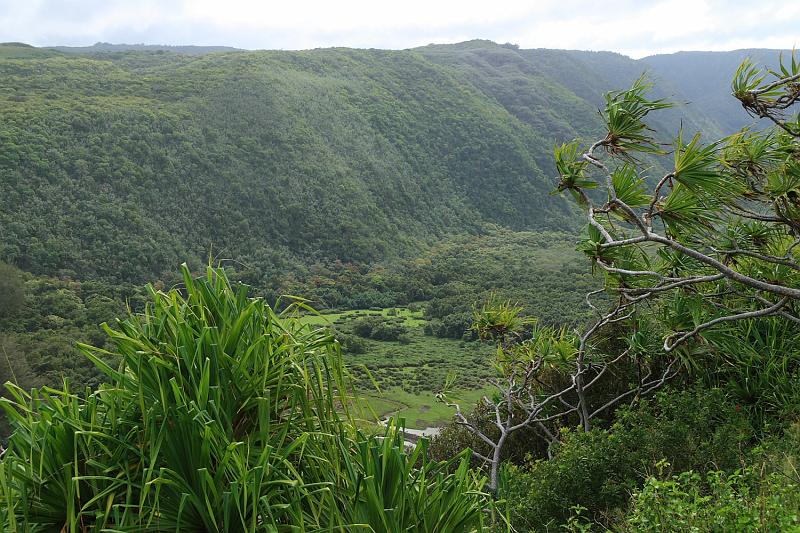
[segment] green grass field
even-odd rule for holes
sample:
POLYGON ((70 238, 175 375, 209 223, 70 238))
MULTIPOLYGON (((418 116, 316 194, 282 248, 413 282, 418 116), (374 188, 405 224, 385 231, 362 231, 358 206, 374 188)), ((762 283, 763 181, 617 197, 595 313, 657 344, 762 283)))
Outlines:
POLYGON ((397 308, 387 308, 379 310, 351 310, 338 313, 314 314, 305 315, 300 319, 305 323, 316 325, 333 325, 337 323, 341 324, 354 319, 369 316, 395 317, 404 318, 403 324, 409 327, 420 327, 424 326, 425 322, 422 311, 412 311, 406 308, 399 307, 397 308))
MULTIPOLYGON (((436 400, 434 393, 427 391, 419 393, 411 393, 395 387, 390 389, 373 392, 363 392, 361 396, 364 404, 358 413, 362 418, 369 419, 376 416, 381 419, 391 416, 397 419, 405 419, 405 427, 417 429, 442 426, 453 418, 454 409, 436 400)), ((483 389, 465 390, 460 390, 456 392, 457 400, 464 406, 472 406, 484 395, 490 395, 492 391, 491 386, 483 389)))
POLYGON ((367 317, 381 317, 407 327, 406 342, 362 339, 366 346, 364 353, 344 353, 345 361, 356 382, 357 393, 364 399, 367 406, 361 416, 371 418, 370 410, 380 418, 391 416, 405 418, 407 427, 422 428, 441 425, 452 419, 453 409, 437 401, 435 395, 442 387, 448 374, 453 373, 457 376, 455 393, 464 406, 473 405, 482 395, 491 393, 491 387, 487 387, 487 379, 494 375, 491 360, 494 350, 491 345, 424 335, 425 322, 421 312, 402 308, 389 308, 380 310, 360 310, 320 315, 305 315, 301 320, 314 326, 329 326, 343 333, 351 333, 353 324, 358 320, 367 317))

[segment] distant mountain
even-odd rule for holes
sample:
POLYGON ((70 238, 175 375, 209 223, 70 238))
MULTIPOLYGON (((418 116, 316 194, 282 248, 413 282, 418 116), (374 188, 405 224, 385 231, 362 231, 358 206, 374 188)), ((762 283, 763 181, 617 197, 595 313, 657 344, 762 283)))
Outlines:
POLYGON ((685 106, 682 90, 670 79, 657 75, 651 66, 618 53, 539 49, 523 50, 511 45, 499 45, 486 41, 471 41, 455 45, 435 45, 417 49, 429 59, 468 74, 472 82, 521 120, 559 141, 578 136, 596 134, 599 123, 597 117, 607 92, 627 88, 639 77, 646 75, 654 82, 653 95, 667 98, 677 104, 675 108, 651 116, 650 122, 664 140, 671 140, 681 125, 691 131, 703 131, 712 138, 722 133, 717 118, 693 106, 685 106))
POLYGON ((119 52, 141 51, 154 52, 171 52, 181 54, 196 55, 200 55, 217 52, 227 52, 240 50, 234 47, 222 46, 171 45, 124 44, 114 44, 102 42, 98 42, 91 46, 85 46, 81 47, 73 46, 59 46, 51 47, 51 49, 66 53, 83 54, 95 54, 119 52))
POLYGON ((597 112, 606 91, 624 88, 649 68, 659 79, 654 93, 682 102, 701 100, 702 105, 682 106, 653 117, 652 123, 666 141, 681 126, 715 137, 745 119, 723 93, 736 63, 718 65, 708 82, 661 57, 637 61, 618 54, 549 50, 523 50, 482 40, 401 51, 337 49, 301 51, 221 51, 216 47, 151 47, 143 45, 98 45, 81 49, 39 49, 14 44, 0 45, 0 257, 34 273, 135 281, 155 279, 185 259, 200 265, 212 254, 236 260, 265 279, 315 261, 374 262, 411 255, 451 234, 480 233, 496 225, 516 230, 560 230, 581 224, 567 201, 549 194, 555 185, 552 145, 576 137, 593 138, 603 131, 597 112))
POLYGON ((59 51, 45 48, 37 48, 24 43, 14 42, 7 42, 5 43, 0 43, 0 59, 18 59, 37 58, 50 57, 56 55, 60 55, 59 51))
POLYGON ((728 134, 753 124, 757 121, 746 114, 737 100, 731 96, 731 81, 734 73, 744 59, 750 58, 759 66, 777 67, 780 54, 789 59, 791 51, 786 51, 763 49, 744 49, 725 52, 682 52, 645 57, 639 61, 652 68, 653 72, 679 89, 680 94, 688 98, 692 108, 712 117, 720 126, 724 133, 728 134))

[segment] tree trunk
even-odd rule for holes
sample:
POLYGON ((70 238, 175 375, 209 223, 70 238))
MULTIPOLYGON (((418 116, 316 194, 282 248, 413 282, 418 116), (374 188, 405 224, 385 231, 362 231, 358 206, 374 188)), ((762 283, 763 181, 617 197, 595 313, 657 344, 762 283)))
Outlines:
POLYGON ((499 469, 501 462, 501 453, 508 434, 503 431, 494 449, 491 464, 489 489, 496 497, 497 495, 499 476, 499 469))

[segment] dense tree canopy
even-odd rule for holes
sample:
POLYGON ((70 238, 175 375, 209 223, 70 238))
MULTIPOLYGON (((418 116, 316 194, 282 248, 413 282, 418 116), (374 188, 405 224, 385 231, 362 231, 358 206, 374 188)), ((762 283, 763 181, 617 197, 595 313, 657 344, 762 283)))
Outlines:
POLYGON ((24 283, 21 271, 13 266, 4 263, 0 263, 0 319, 13 317, 20 309, 24 303, 24 283))
MULTIPOLYGON (((554 168, 548 151, 557 139, 588 134, 599 125, 595 110, 603 91, 640 74, 648 66, 617 55, 525 51, 478 41, 459 45, 398 51, 332 49, 297 52, 226 52, 195 55, 137 49, 76 54, 9 45, 0 48, 0 259, 37 274, 144 282, 171 276, 174 264, 187 260, 198 269, 212 256, 234 260, 255 286, 269 286, 288 271, 301 271, 308 262, 372 262, 411 254, 449 234, 477 233, 494 224, 517 230, 562 229, 570 223, 568 203, 549 195, 554 168)), ((715 122, 692 113, 684 122, 694 130, 715 122)), ((683 114, 676 112, 665 123, 675 126, 683 114)))

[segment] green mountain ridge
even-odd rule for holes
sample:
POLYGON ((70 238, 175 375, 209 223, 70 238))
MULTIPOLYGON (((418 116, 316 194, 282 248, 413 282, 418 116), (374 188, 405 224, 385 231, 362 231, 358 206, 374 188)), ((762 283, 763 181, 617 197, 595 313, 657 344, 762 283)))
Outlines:
MULTIPOLYGON (((637 62, 619 54, 550 50, 523 50, 482 40, 452 45, 436 45, 400 51, 333 48, 304 51, 228 51, 194 54, 149 50, 92 49, 68 53, 9 44, 0 46, 0 259, 36 274, 136 282, 157 279, 183 260, 199 266, 212 255, 237 261, 260 281, 298 269, 307 263, 336 261, 372 263, 410 256, 450 235, 486 232, 497 226, 514 230, 574 230, 579 223, 565 200, 549 194, 553 187, 552 145, 601 131, 597 111, 605 91, 622 88, 649 69, 673 84, 657 85, 655 92, 683 103, 683 77, 671 79, 658 57, 637 62)), ((652 122, 669 137, 680 127, 716 136, 727 123, 706 108, 680 106, 652 122)))
POLYGON ((693 51, 654 55, 640 60, 650 66, 661 78, 669 80, 681 88, 681 92, 692 102, 692 107, 714 117, 726 135, 745 127, 755 126, 758 121, 744 112, 738 101, 731 96, 730 82, 733 74, 744 59, 749 57, 755 64, 777 69, 779 56, 791 59, 791 50, 756 49, 743 49, 727 52, 709 52, 693 51))
POLYGON ((103 54, 119 52, 141 51, 156 52, 167 52, 194 55, 201 55, 210 53, 236 51, 241 49, 228 46, 177 45, 156 45, 139 43, 137 44, 119 44, 104 42, 98 42, 90 46, 55 46, 47 48, 66 53, 81 54, 103 54))

